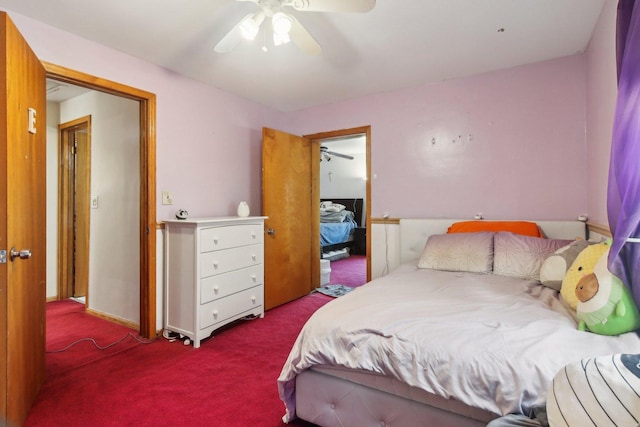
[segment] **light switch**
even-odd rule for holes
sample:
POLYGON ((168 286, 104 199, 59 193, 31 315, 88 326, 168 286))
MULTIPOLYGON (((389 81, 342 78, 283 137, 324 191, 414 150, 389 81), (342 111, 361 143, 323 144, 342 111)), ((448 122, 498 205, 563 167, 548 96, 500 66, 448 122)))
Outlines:
POLYGON ((163 191, 162 194, 162 204, 165 205, 172 205, 173 203, 173 195, 172 193, 167 191, 163 191))
POLYGON ((97 209, 98 207, 98 198, 97 196, 93 196, 92 198, 91 196, 91 208, 93 209, 97 209))

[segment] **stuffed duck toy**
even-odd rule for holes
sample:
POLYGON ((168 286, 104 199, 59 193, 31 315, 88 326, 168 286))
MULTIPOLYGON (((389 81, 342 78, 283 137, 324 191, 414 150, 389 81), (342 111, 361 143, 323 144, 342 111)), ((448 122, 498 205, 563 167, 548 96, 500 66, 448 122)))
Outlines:
POLYGON ((608 248, 595 264, 592 273, 586 275, 579 280, 576 286, 575 291, 578 301, 576 311, 579 322, 578 329, 587 330, 597 334, 613 336, 632 331, 640 328, 640 314, 630 292, 620 279, 609 272, 607 265, 609 250, 608 248))

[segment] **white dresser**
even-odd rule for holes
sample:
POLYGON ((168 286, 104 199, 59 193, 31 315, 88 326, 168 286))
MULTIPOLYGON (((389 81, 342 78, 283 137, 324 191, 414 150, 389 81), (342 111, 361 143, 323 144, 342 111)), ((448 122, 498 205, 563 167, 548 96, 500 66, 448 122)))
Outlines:
POLYGON ((164 329, 188 336, 193 342, 195 348, 216 329, 235 320, 248 316, 264 316, 264 217, 223 217, 165 221, 165 260, 164 329))

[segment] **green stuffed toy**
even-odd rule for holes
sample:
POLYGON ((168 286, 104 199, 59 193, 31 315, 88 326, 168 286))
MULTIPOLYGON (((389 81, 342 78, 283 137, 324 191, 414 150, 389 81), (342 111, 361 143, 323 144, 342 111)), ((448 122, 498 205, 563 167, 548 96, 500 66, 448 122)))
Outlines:
POLYGON ((613 336, 640 329, 640 313, 628 288, 615 276, 608 271, 607 263, 609 248, 594 265, 593 272, 580 279, 575 289, 578 302, 576 310, 579 323, 578 328, 583 331, 587 330, 597 334, 613 336))

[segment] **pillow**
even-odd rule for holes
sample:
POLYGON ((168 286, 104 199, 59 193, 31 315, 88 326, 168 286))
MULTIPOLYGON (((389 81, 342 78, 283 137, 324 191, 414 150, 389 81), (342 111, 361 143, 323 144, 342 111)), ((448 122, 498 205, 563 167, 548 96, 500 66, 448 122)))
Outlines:
POLYGON ((485 232, 478 233, 448 234, 432 235, 428 238, 418 264, 418 268, 452 271, 459 271, 485 273, 490 273, 493 265, 493 233, 485 232))
POLYGON ((575 293, 576 286, 580 279, 585 276, 592 273, 595 266, 599 259, 609 247, 608 241, 591 245, 581 251, 576 258, 567 272, 563 280, 560 292, 561 298, 574 310, 576 310, 578 299, 575 293))
POLYGON ((346 209, 346 206, 342 205, 343 204, 334 203, 330 201, 322 201, 320 205, 320 211, 323 212, 338 212, 342 211, 346 209))
POLYGON ((640 418, 640 408, 637 391, 640 387, 640 354, 612 354, 592 357, 573 362, 560 369, 553 379, 547 395, 546 411, 549 425, 576 426, 601 425, 635 426, 640 418))
POLYGON ((540 270, 540 282, 544 285, 555 290, 560 291, 562 286, 562 282, 568 270, 581 251, 592 243, 585 240, 577 240, 557 250, 544 261, 540 270))
POLYGON ((520 235, 515 233, 505 232, 499 232, 494 234, 494 259, 493 272, 500 275, 538 281, 540 280, 540 270, 543 263, 546 258, 560 248, 572 242, 572 240, 550 239, 520 235))
POLYGON ((447 233, 463 233, 489 231, 490 232, 509 232, 536 237, 543 237, 536 223, 524 221, 468 221, 453 223, 448 229, 447 233))

